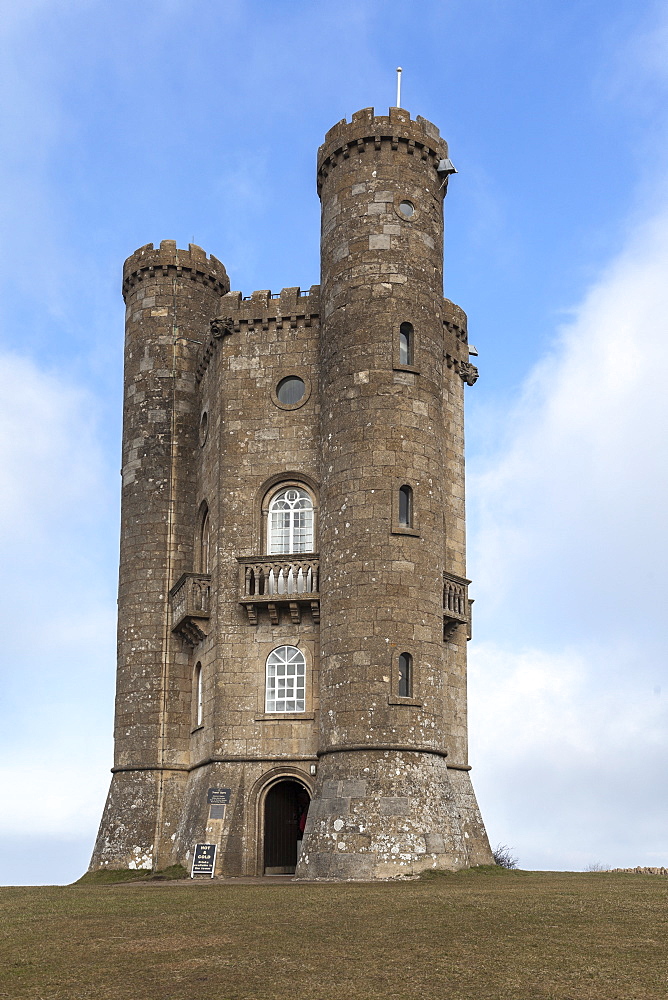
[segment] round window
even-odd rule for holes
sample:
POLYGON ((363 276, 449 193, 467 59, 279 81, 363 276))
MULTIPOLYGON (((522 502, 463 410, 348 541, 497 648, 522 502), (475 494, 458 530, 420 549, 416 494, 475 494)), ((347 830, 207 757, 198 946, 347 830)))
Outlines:
POLYGON ((407 218, 411 218, 414 214, 415 210, 413 203, 407 200, 404 200, 399 203, 399 209, 402 215, 407 218))
POLYGON ((276 391, 276 395, 280 403, 288 406, 297 404, 301 401, 305 393, 305 384, 303 380, 296 376, 287 376, 278 383, 276 391))

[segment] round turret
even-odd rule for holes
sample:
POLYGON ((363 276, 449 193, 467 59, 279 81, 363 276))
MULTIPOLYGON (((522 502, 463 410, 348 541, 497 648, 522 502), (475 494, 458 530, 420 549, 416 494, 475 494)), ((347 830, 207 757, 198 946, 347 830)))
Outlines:
MULTIPOLYGON (((431 866, 460 867, 468 863, 468 854, 446 768, 456 721, 449 683, 450 667, 444 636, 445 534, 464 528, 449 517, 454 480, 449 460, 462 442, 453 442, 452 408, 461 411, 462 385, 457 368, 463 350, 452 347, 443 322, 451 318, 442 296, 443 204, 447 178, 447 147, 433 124, 393 107, 388 116, 375 116, 372 109, 362 110, 329 131, 318 155, 318 187, 322 204, 321 273, 321 591, 320 758, 316 807, 307 832, 300 874, 363 877, 431 866)), ((459 631, 465 644, 466 618, 462 613, 459 631)))
POLYGON ((124 413, 122 451, 121 546, 119 580, 115 774, 92 861, 94 868, 103 864, 121 865, 139 860, 141 866, 155 864, 159 849, 152 817, 167 810, 169 779, 180 780, 186 773, 189 733, 180 716, 167 708, 182 692, 189 695, 190 676, 187 656, 170 632, 169 589, 184 571, 191 568, 195 517, 192 467, 198 424, 195 370, 202 343, 210 337, 210 319, 217 314, 221 296, 230 290, 224 265, 193 244, 186 252, 167 239, 156 249, 149 243, 127 258, 123 272, 123 293, 126 304, 124 413), (114 819, 120 813, 136 823, 136 829, 119 828, 114 819), (128 856, 128 842, 138 849, 137 857, 128 856))

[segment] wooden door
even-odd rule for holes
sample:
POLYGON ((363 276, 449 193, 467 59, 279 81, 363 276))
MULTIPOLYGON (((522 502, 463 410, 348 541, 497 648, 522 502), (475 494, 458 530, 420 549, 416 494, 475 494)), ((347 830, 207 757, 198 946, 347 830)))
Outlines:
POLYGON ((302 785, 294 781, 286 780, 278 783, 271 788, 266 797, 264 811, 264 874, 294 874, 298 855, 298 842, 301 838, 300 817, 304 810, 304 798, 308 807, 308 795, 302 785))

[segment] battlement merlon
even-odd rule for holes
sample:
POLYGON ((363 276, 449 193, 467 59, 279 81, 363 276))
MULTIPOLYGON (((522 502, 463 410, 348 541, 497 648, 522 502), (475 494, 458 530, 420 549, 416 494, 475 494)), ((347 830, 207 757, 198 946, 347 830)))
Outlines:
POLYGON ((233 291, 223 296, 220 303, 220 316, 213 320, 213 324, 220 324, 225 327, 231 325, 231 329, 238 330, 242 324, 248 327, 263 326, 274 320, 278 325, 287 324, 296 326, 299 321, 308 326, 319 317, 320 303, 320 285, 312 285, 308 291, 302 289, 298 286, 285 288, 279 293, 272 294, 270 290, 255 291, 249 296, 244 297, 241 292, 233 291))
POLYGON ((343 119, 330 129, 326 134, 324 143, 319 147, 317 161, 318 193, 323 179, 339 155, 348 156, 353 146, 362 152, 368 143, 377 148, 384 142, 404 146, 407 152, 419 155, 422 159, 430 159, 435 168, 439 161, 448 158, 448 147, 437 126, 421 116, 412 120, 409 112, 401 108, 391 107, 387 116, 376 116, 373 108, 366 108, 354 113, 350 123, 343 119))
POLYGON ((467 314, 457 305, 447 298, 443 298, 443 316, 444 322, 449 324, 457 330, 458 338, 466 342, 467 340, 467 314))
POLYGON ((123 269, 123 295, 138 282, 161 271, 166 277, 172 272, 174 276, 189 277, 193 280, 215 287, 219 295, 223 295, 230 291, 230 282, 224 265, 213 255, 208 256, 202 248, 194 244, 189 244, 188 250, 178 249, 175 240, 162 240, 158 249, 151 242, 139 248, 125 261, 123 269))
POLYGON ((479 375, 477 367, 470 362, 470 354, 468 342, 467 323, 466 313, 457 305, 448 299, 444 297, 442 314, 444 329, 445 356, 448 369, 454 369, 462 380, 470 386, 474 385, 479 375))

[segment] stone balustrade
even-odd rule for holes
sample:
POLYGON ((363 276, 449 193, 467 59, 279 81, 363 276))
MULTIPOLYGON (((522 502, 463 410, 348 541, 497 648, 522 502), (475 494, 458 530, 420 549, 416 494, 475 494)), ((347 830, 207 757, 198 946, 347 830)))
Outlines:
POLYGON ((319 622, 319 560, 317 555, 298 557, 291 555, 271 555, 259 557, 239 557, 239 599, 246 609, 249 622, 257 625, 259 608, 266 608, 272 623, 277 624, 280 619, 280 608, 288 609, 292 622, 300 622, 303 608, 309 609, 314 622, 319 622))
POLYGON ((470 606, 472 602, 468 599, 468 580, 447 572, 443 573, 443 598, 444 636, 447 637, 458 624, 465 624, 468 628, 468 637, 470 638, 471 611, 470 606))
POLYGON ((205 638, 207 633, 204 627, 210 618, 211 586, 211 578, 209 574, 184 573, 170 591, 172 631, 178 634, 192 646, 205 638))

